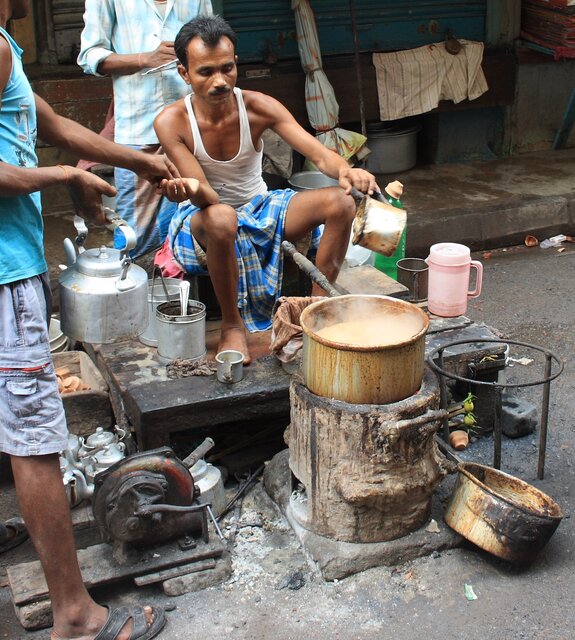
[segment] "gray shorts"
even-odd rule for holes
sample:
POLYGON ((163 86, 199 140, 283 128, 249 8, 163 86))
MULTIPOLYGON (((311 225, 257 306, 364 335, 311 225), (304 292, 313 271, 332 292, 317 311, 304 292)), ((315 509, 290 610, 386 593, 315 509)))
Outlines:
POLYGON ((51 296, 47 274, 0 286, 0 451, 17 456, 34 456, 56 453, 67 448, 67 430, 65 416, 50 353, 48 326, 51 308, 51 296))

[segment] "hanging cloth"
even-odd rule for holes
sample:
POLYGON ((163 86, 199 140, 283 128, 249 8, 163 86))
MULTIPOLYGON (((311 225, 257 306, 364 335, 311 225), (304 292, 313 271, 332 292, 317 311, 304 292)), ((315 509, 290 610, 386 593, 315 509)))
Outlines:
POLYGON ((334 90, 323 69, 318 35, 313 11, 308 0, 292 0, 291 7, 294 11, 299 52, 303 69, 306 74, 305 92, 306 96, 306 107, 310 123, 317 133, 318 139, 328 148, 333 150, 348 161, 354 156, 360 154, 366 142, 367 138, 361 134, 343 129, 338 126, 339 107, 334 90))

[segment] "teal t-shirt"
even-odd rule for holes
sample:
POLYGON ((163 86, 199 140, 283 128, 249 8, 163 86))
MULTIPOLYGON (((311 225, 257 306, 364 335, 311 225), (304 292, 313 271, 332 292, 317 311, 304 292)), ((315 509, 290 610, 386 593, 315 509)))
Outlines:
MULTIPOLYGON (((47 270, 43 246, 43 223, 41 211, 41 200, 39 192, 15 197, 5 197, 0 191, 0 284, 5 284, 40 274, 47 270)), ((23 69, 22 60, 22 50, 5 30, 0 27, 0 35, 8 41, 12 50, 12 68, 10 76, 1 98, 0 123, 0 161, 17 166, 33 168, 37 166, 37 157, 35 151, 37 132, 35 100, 32 89, 23 69)))

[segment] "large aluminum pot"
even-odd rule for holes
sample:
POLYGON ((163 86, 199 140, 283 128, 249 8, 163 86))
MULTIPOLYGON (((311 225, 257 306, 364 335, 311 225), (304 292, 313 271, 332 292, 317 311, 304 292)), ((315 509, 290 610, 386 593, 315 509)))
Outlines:
POLYGON ((71 339, 89 343, 110 343, 135 337, 141 334, 147 326, 148 316, 147 294, 148 290, 148 278, 144 269, 132 263, 126 252, 135 245, 135 232, 124 223, 121 229, 127 239, 126 248, 122 251, 105 246, 81 251, 75 259, 72 242, 68 240, 67 250, 68 266, 59 276, 60 314, 61 330, 71 339))
POLYGON ((385 404, 399 401, 416 393, 420 388, 424 370, 425 336, 429 323, 429 318, 422 310, 412 304, 385 296, 346 295, 322 300, 309 305, 301 314, 300 321, 303 332, 303 349, 302 366, 305 384, 314 394, 354 404, 385 404), (366 318, 382 328, 381 340, 368 346, 346 341, 335 341, 322 336, 317 332, 343 322, 357 321, 366 318), (396 339, 382 327, 393 325, 401 328, 402 338, 396 339))
POLYGON ((446 524, 479 547, 501 558, 518 565, 528 565, 548 541, 561 521, 563 513, 558 504, 537 488, 511 475, 480 464, 466 462, 459 465, 457 479, 444 516, 446 524))

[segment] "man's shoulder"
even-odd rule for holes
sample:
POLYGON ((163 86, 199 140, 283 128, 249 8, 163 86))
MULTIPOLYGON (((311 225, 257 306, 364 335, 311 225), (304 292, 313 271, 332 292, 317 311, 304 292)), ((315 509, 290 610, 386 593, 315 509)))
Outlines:
POLYGON ((271 114, 280 104, 276 99, 269 95, 261 92, 242 89, 242 96, 247 109, 255 112, 271 114))
POLYGON ((183 97, 175 102, 168 105, 162 109, 155 119, 155 124, 159 124, 161 126, 164 124, 168 125, 186 116, 186 107, 183 97))

